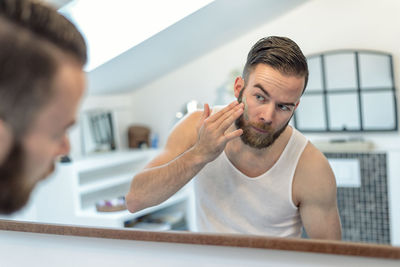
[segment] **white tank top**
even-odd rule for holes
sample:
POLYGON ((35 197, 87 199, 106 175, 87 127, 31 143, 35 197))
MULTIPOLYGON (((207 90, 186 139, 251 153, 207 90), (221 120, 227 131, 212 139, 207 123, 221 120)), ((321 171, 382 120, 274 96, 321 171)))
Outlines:
POLYGON ((293 128, 292 134, 282 154, 275 164, 265 173, 257 177, 251 178, 239 171, 230 161, 224 152, 215 160, 207 164, 197 175, 194 180, 195 202, 195 215, 196 230, 202 232, 235 233, 263 235, 282 237, 300 237, 302 225, 298 208, 293 204, 292 195, 292 182, 298 161, 308 141, 300 132, 293 128))

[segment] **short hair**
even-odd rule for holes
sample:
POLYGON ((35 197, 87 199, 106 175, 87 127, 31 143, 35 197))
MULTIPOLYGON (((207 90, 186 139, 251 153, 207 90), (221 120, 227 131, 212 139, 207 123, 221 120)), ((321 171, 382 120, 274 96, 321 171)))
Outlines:
POLYGON ((308 81, 308 67, 306 58, 297 44, 290 39, 286 37, 271 36, 260 39, 256 44, 255 43, 249 52, 246 63, 244 67, 242 76, 246 85, 250 72, 259 64, 265 64, 287 75, 293 75, 305 78, 303 93, 305 89, 308 81))
POLYGON ((1 0, 0 5, 0 118, 11 126, 14 136, 19 137, 26 132, 38 111, 42 107, 51 99, 55 86, 54 78, 61 63, 67 56, 83 66, 87 60, 87 49, 83 36, 72 23, 53 8, 44 4, 30 0, 1 0))

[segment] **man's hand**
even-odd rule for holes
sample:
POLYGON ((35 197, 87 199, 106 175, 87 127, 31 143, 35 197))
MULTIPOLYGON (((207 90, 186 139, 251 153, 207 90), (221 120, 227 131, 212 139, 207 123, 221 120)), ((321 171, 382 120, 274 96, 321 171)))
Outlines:
POLYGON ((243 131, 241 128, 230 132, 228 130, 236 120, 243 112, 243 104, 236 101, 234 101, 226 107, 212 116, 208 104, 204 104, 204 111, 198 125, 198 139, 193 148, 197 155, 201 155, 208 162, 212 161, 220 155, 229 141, 242 135, 243 131))

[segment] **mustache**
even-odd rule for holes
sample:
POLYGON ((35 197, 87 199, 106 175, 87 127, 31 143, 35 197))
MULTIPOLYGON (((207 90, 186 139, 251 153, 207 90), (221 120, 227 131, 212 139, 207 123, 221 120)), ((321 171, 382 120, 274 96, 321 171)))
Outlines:
POLYGON ((273 131, 272 125, 268 123, 256 122, 251 122, 245 119, 244 114, 242 114, 235 122, 235 124, 238 129, 240 128, 247 127, 247 128, 251 126, 259 129, 265 131, 269 132, 273 131), (244 124, 246 121, 247 125, 244 124))
POLYGON ((256 123, 251 123, 250 121, 249 125, 254 127, 260 129, 264 131, 268 131, 269 132, 273 130, 271 125, 266 123, 260 123, 262 122, 256 123))

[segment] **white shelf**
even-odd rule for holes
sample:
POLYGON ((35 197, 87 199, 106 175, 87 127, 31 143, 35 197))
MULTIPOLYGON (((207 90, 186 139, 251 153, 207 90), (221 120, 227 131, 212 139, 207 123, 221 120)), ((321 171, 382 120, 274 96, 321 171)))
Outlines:
POLYGON ((54 177, 48 182, 43 184, 42 190, 40 196, 36 197, 36 209, 35 213, 36 219, 52 223, 66 222, 72 224, 101 227, 115 227, 119 228, 124 227, 125 222, 161 209, 181 203, 187 199, 189 195, 187 187, 183 188, 170 198, 161 204, 132 214, 128 210, 113 212, 97 212, 95 206, 96 202, 101 199, 109 199, 122 196, 128 187, 136 172, 140 170, 146 163, 159 152, 155 149, 148 149, 144 150, 133 150, 114 152, 92 156, 79 160, 74 160, 70 163, 60 165, 54 177), (48 199, 56 200, 49 205, 48 199), (81 207, 89 207, 84 209, 81 207))
POLYGON ((131 182, 135 174, 135 172, 130 173, 132 174, 125 174, 102 180, 94 182, 90 182, 90 183, 83 185, 80 186, 78 190, 80 194, 86 194, 98 191, 112 187, 122 184, 131 182))
POLYGON ((133 150, 110 152, 102 154, 92 155, 88 157, 81 159, 77 160, 74 162, 76 170, 81 173, 86 172, 95 171, 103 168, 107 168, 121 164, 129 163, 130 162, 141 161, 145 158, 153 157, 157 153, 158 149, 145 149, 143 150, 137 149, 133 150))
POLYGON ((372 142, 368 141, 348 141, 346 140, 341 142, 323 141, 316 141, 312 143, 321 151, 324 152, 338 153, 351 152, 355 153, 358 152, 370 152, 374 150, 374 145, 372 142))
POLYGON ((131 220, 150 213, 173 205, 185 200, 188 196, 188 191, 186 187, 184 187, 174 195, 169 198, 169 199, 158 205, 144 209, 135 213, 131 213, 127 210, 111 212, 98 212, 94 206, 83 210, 81 210, 77 213, 78 217, 79 217, 95 221, 97 220, 100 222, 106 220, 114 221, 116 220, 122 223, 126 221, 131 220))

